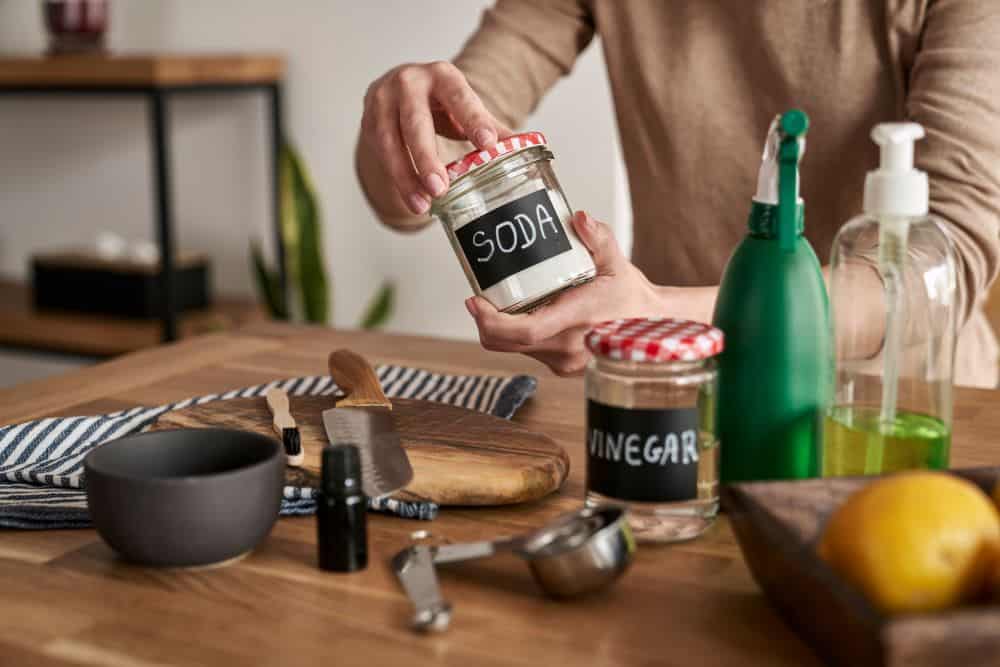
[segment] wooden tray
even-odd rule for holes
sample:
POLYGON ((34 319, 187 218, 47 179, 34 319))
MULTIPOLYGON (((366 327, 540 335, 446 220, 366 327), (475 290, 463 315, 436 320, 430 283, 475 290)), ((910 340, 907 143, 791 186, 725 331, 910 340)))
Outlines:
MULTIPOLYGON (((816 553, 815 546, 826 518, 845 498, 871 480, 863 478, 840 478, 789 482, 763 482, 732 485, 723 489, 723 507, 728 513, 745 558, 758 585, 785 619, 830 664, 857 667, 925 667, 945 665, 952 667, 1000 666, 1000 606, 972 606, 945 612, 887 617, 874 608, 860 592, 839 577, 816 553)), ((989 492, 1000 475, 1000 467, 953 471, 989 492)))

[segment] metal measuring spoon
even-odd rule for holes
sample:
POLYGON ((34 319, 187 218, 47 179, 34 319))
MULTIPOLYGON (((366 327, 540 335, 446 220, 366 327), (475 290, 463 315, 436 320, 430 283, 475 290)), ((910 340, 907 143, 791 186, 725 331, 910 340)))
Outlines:
POLYGON ((585 508, 562 516, 539 530, 525 536, 490 541, 432 546, 424 544, 415 545, 401 551, 392 560, 393 569, 415 607, 414 628, 422 631, 445 630, 450 622, 452 606, 441 595, 434 566, 489 557, 502 552, 513 552, 526 560, 538 585, 549 595, 561 598, 579 595, 600 589, 617 579, 631 562, 635 544, 628 526, 623 507, 604 505, 593 508, 585 508))

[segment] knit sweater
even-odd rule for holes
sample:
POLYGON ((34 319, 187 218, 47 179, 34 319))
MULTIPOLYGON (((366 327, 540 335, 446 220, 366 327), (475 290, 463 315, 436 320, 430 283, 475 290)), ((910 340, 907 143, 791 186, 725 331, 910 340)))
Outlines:
POLYGON ((455 60, 489 109, 512 128, 519 125, 594 38, 599 35, 611 85, 633 208, 633 261, 656 283, 683 286, 718 284, 728 256, 746 233, 748 198, 753 192, 765 132, 774 114, 793 107, 805 109, 813 122, 801 171, 802 194, 806 203, 806 235, 825 264, 838 228, 861 209, 864 175, 879 159, 868 133, 878 122, 910 120, 923 124, 928 135, 917 147, 917 166, 930 175, 930 211, 946 224, 958 249, 961 328, 955 381, 969 385, 997 385, 997 345, 980 305, 999 268, 1000 244, 1000 0, 498 0, 455 60))

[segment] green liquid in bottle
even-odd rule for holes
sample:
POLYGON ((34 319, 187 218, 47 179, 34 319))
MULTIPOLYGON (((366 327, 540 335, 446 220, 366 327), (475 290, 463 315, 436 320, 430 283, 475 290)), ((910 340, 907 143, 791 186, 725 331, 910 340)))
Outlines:
POLYGON ((911 469, 944 469, 948 466, 950 447, 950 428, 939 419, 918 413, 899 411, 891 424, 882 424, 879 408, 863 406, 836 406, 825 419, 823 454, 823 477, 886 473, 911 469))

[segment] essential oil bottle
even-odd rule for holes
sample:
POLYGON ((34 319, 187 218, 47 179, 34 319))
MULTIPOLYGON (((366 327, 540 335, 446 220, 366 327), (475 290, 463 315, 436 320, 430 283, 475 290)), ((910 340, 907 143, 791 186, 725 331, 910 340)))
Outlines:
POLYGON ((353 444, 327 446, 322 452, 322 472, 320 493, 317 503, 317 514, 319 563, 320 569, 338 572, 350 572, 366 568, 368 558, 366 517, 367 499, 362 490, 360 456, 358 448, 353 444))

